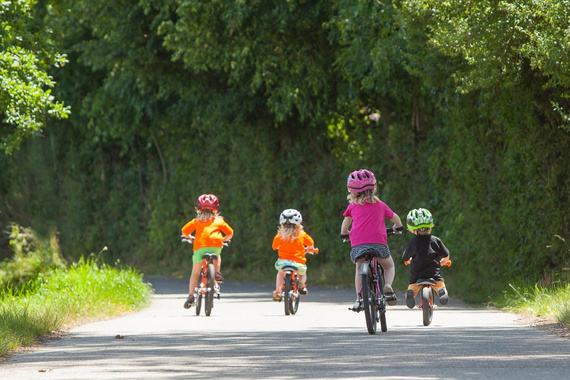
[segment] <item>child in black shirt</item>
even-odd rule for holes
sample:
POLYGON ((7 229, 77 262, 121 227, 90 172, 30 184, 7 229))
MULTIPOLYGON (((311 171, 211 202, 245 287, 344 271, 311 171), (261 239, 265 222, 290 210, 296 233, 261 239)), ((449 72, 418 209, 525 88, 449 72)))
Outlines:
POLYGON ((421 208, 410 211, 407 216, 407 227, 415 236, 408 244, 402 256, 402 261, 407 262, 411 262, 409 284, 406 294, 406 304, 410 309, 415 306, 415 297, 422 286, 416 285, 416 281, 421 278, 433 278, 437 283, 431 287, 436 290, 441 304, 444 305, 448 303, 448 295, 443 278, 441 275, 441 265, 446 265, 449 261, 449 251, 438 237, 431 235, 432 226, 434 226, 432 214, 426 209, 421 208))

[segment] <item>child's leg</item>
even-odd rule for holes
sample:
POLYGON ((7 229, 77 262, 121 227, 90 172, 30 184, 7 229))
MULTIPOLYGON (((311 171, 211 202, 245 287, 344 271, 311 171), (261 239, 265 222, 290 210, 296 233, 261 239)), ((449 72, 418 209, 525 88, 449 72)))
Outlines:
POLYGON ((278 294, 281 290, 281 289, 283 282, 284 276, 284 272, 281 270, 280 269, 277 273, 276 278, 276 290, 278 294))
POLYGON ((216 270, 217 272, 221 272, 221 254, 219 254, 217 255, 216 266, 216 270))
POLYGON ((363 259, 359 259, 356 263, 355 270, 355 288, 357 296, 357 298, 360 291, 361 291, 362 285, 362 278, 360 274, 360 269, 362 264, 365 260, 364 257, 363 259))
POLYGON ((378 260, 384 271, 384 277, 385 285, 391 287, 392 284, 395 276, 395 266, 392 258, 390 255, 390 257, 383 259, 385 258, 379 258, 378 260))
POLYGON ((193 263, 193 266, 191 275, 189 283, 189 295, 193 295, 198 282, 198 277, 201 269, 202 263, 200 262, 198 263, 193 263))
POLYGON ((448 295, 444 281, 436 281, 436 283, 435 288, 439 298, 441 304, 443 305, 447 304, 449 299, 448 295))

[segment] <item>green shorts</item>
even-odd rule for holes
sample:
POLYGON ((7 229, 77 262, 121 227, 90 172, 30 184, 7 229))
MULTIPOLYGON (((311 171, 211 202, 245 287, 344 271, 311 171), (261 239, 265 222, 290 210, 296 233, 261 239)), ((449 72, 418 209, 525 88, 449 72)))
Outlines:
POLYGON ((199 263, 201 263, 203 259, 203 255, 207 253, 219 255, 221 254, 222 248, 210 247, 204 247, 194 251, 192 260, 194 264, 199 263))
POLYGON ((278 259, 275 263, 275 267, 279 272, 285 266, 293 266, 297 268, 297 273, 301 276, 305 274, 307 270, 307 266, 303 264, 294 262, 290 260, 288 260, 278 259))

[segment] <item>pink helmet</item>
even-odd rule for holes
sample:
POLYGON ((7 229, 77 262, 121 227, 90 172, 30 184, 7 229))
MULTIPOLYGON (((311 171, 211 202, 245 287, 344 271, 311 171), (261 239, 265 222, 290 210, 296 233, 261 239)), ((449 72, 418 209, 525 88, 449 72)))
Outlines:
POLYGON ((197 201, 197 205, 196 207, 201 210, 217 210, 219 206, 219 201, 217 197, 215 195, 211 194, 204 194, 200 196, 199 196, 197 201))
POLYGON ((372 190, 377 187, 377 183, 374 175, 371 171, 364 169, 360 169, 349 174, 347 181, 347 185, 348 189, 351 193, 356 194, 362 193, 368 190, 372 190))

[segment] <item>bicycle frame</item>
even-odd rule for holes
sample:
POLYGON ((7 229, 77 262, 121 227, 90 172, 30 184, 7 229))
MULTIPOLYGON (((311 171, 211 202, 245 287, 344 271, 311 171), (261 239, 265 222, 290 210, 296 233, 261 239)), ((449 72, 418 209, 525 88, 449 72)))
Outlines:
POLYGON ((384 274, 383 270, 376 257, 370 255, 366 255, 365 260, 361 265, 359 272, 362 278, 362 286, 358 295, 359 299, 363 304, 368 332, 375 335, 377 328, 377 322, 380 321, 382 333, 387 331, 386 316, 386 305, 385 296, 383 290, 384 274))

